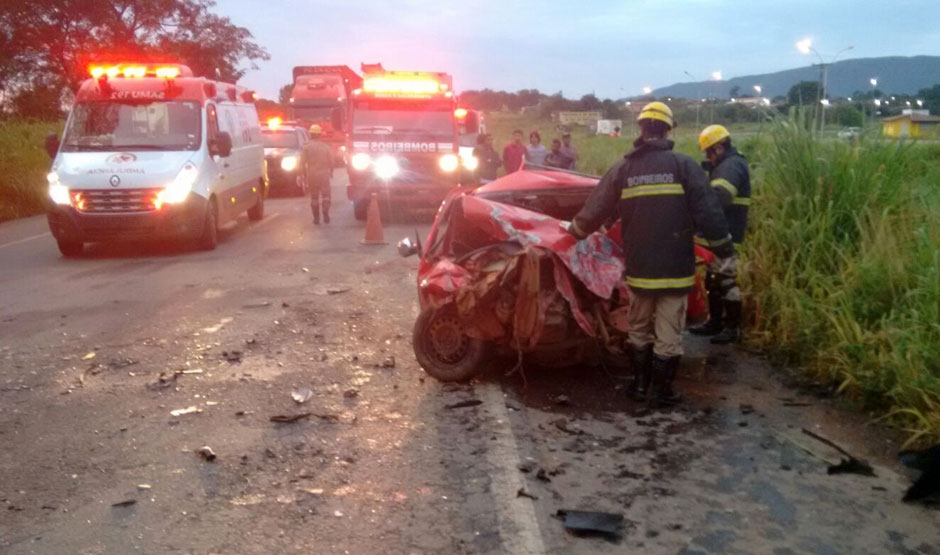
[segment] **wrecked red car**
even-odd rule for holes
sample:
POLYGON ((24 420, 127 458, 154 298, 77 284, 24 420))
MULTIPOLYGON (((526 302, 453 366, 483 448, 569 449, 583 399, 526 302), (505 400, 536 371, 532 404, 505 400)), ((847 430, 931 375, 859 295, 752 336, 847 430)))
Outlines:
MULTIPOLYGON (((630 294, 622 278, 623 267, 619 222, 578 242, 561 227, 580 210, 599 178, 560 171, 524 170, 506 176, 471 191, 456 191, 442 204, 424 244, 406 239, 398 244, 402 256, 421 253, 417 279, 421 312, 412 331, 416 360, 431 375, 442 381, 464 381, 485 367, 485 360, 500 349, 526 356, 541 364, 573 364, 622 354, 626 333, 626 309, 630 294)), ((703 281, 700 275, 695 290, 690 295, 689 322, 698 322, 707 314, 703 281)), ((710 259, 710 253, 702 249, 699 256, 710 259)))

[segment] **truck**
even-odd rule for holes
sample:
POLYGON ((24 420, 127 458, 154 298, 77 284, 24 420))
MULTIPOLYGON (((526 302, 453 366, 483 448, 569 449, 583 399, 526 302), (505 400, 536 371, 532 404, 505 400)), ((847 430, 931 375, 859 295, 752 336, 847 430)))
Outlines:
POLYGON ((362 64, 362 87, 353 91, 350 100, 351 106, 347 140, 348 172, 347 197, 353 202, 355 218, 365 220, 371 196, 376 194, 385 210, 395 207, 437 207, 454 187, 460 185, 464 176, 472 173, 474 158, 460 156, 461 135, 473 135, 479 131, 478 112, 458 108, 451 75, 443 72, 385 70, 381 64, 362 64))
POLYGON ((346 65, 322 65, 318 66, 297 66, 293 68, 293 87, 290 99, 289 119, 307 128, 315 124, 322 128, 320 139, 331 147, 336 165, 343 165, 345 161, 345 152, 347 139, 346 128, 349 116, 349 100, 352 91, 361 87, 362 79, 356 72, 346 65))
POLYGON ((250 220, 262 220, 268 185, 260 126, 254 102, 256 93, 237 85, 195 76, 188 66, 172 63, 119 63, 90 65, 90 77, 80 85, 61 140, 54 134, 46 138, 46 149, 54 161, 47 176, 49 199, 47 205, 48 225, 64 257, 81 256, 85 243, 168 238, 187 240, 208 251, 218 244, 218 228, 246 211, 250 220))

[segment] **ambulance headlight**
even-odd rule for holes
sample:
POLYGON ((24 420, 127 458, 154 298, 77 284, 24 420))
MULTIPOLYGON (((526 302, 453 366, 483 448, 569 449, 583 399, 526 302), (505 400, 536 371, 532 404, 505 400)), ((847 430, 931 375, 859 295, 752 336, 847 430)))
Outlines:
POLYGON ((399 173, 400 169, 397 161, 394 157, 385 155, 377 159, 374 164, 374 170, 377 177, 386 180, 390 179, 399 173))
POLYGON ((355 153, 351 158, 350 163, 353 169, 358 171, 362 171, 369 167, 371 160, 369 155, 365 153, 355 153))
POLYGON ((71 203, 69 191, 67 187, 59 182, 58 173, 53 171, 46 175, 49 186, 48 192, 51 199, 54 203, 61 205, 70 205, 71 203))
POLYGON ((459 158, 454 153, 450 153, 444 155, 440 157, 439 162, 439 166, 443 171, 448 172, 452 172, 456 170, 459 165, 459 158))
POLYGON ((185 164, 176 177, 164 190, 159 192, 157 196, 157 201, 158 205, 163 203, 170 204, 182 203, 187 197, 196 181, 198 174, 198 169, 193 163, 189 162, 185 164))
POLYGON ((297 168, 299 160, 297 156, 285 156, 281 161, 281 168, 285 171, 289 172, 293 171, 297 168))
POLYGON ((473 156, 469 156, 462 159, 463 165, 467 170, 473 171, 477 169, 479 164, 479 159, 473 156))

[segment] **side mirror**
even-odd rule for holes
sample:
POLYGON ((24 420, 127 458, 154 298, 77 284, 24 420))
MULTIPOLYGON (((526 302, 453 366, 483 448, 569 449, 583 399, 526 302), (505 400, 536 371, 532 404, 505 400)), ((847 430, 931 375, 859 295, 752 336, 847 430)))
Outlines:
POLYGON ((227 157, 231 154, 232 146, 232 139, 228 132, 220 132, 217 136, 213 144, 210 144, 210 154, 222 157, 227 157))
POLYGON ((44 143, 45 149, 48 154, 50 158, 55 158, 60 146, 60 142, 58 137, 56 133, 51 132, 46 135, 44 143))
POLYGON ((335 107, 331 113, 331 125, 335 131, 343 131, 344 123, 344 115, 342 107, 335 107))
POLYGON ((403 257, 408 257, 416 254, 421 255, 422 251, 422 245, 416 229, 415 234, 415 242, 412 242, 410 238, 403 238, 397 245, 399 254, 403 257))
POLYGON ((467 133, 478 133, 480 130, 480 126, 479 113, 473 110, 469 110, 465 117, 465 129, 467 133))

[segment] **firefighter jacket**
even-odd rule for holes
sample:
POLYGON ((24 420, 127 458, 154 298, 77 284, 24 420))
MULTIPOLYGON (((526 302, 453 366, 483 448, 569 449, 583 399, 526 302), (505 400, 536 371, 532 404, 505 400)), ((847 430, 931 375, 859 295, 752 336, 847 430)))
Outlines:
POLYGON ((605 174, 581 210, 572 221, 571 233, 579 238, 583 238, 613 216, 619 215, 622 225, 622 245, 624 250, 626 283, 638 294, 682 294, 693 290, 695 274, 694 232, 698 230, 718 257, 727 257, 733 255, 733 246, 718 198, 709 187, 704 172, 692 158, 672 151, 673 141, 664 139, 647 140, 639 139, 634 143, 635 148, 605 174))
POLYGON ((708 160, 702 163, 703 168, 709 173, 710 184, 717 194, 723 207, 731 235, 734 243, 742 243, 746 232, 748 213, 751 200, 751 187, 748 162, 734 147, 729 147, 714 166, 708 160))
POLYGON ((312 139, 304 146, 306 162, 306 167, 305 169, 307 178, 309 182, 329 180, 332 176, 333 170, 333 156, 330 147, 326 144, 316 139, 312 139))

